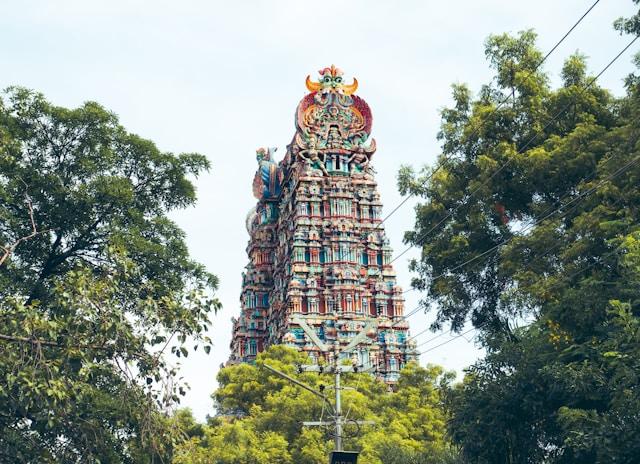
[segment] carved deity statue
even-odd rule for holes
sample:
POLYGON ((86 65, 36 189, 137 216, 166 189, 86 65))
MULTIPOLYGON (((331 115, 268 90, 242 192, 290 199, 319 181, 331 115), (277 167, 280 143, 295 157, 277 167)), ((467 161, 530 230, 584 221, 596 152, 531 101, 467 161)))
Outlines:
POLYGON ((299 152, 297 155, 306 160, 309 166, 317 165, 322 171, 325 175, 328 175, 325 165, 324 160, 320 158, 321 152, 317 148, 317 137, 311 133, 306 142, 307 147, 299 152))
POLYGON ((336 126, 331 126, 328 131, 327 144, 328 148, 338 149, 342 148, 342 138, 336 126))
POLYGON ((273 159, 273 155, 278 148, 260 148, 256 150, 256 159, 258 163, 258 169, 254 177, 253 186, 253 190, 254 196, 258 199, 265 199, 277 197, 281 193, 282 174, 281 170, 273 159))
POLYGON ((370 158, 365 150, 362 146, 358 146, 355 150, 352 156, 348 159, 349 169, 352 174, 356 168, 358 166, 362 172, 367 172, 369 165, 370 158))

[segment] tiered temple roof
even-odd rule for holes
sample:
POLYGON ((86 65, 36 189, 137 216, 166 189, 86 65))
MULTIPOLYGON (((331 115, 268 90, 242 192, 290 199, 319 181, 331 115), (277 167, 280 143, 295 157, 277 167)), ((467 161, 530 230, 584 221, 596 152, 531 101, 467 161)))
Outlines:
POLYGON ((391 261, 392 250, 381 223, 382 205, 370 161, 376 149, 375 140, 370 137, 372 122, 371 112, 366 102, 354 94, 359 83, 344 84, 342 71, 334 66, 321 70, 319 83, 307 78, 306 85, 311 92, 302 99, 296 110, 296 133, 282 160, 275 162, 275 148, 257 150, 258 169, 253 182, 253 192, 259 202, 247 217, 247 229, 250 235, 247 251, 250 260, 243 275, 240 316, 233 320, 233 333, 229 363, 250 362, 270 344, 287 344, 307 353, 314 360, 332 355, 321 351, 296 322, 301 319, 314 330, 321 341, 336 348, 345 346, 374 319, 378 328, 368 329, 367 338, 350 355, 359 366, 372 367, 384 381, 394 383, 403 364, 415 358, 415 344, 408 336, 408 324, 404 318, 404 300, 391 261))

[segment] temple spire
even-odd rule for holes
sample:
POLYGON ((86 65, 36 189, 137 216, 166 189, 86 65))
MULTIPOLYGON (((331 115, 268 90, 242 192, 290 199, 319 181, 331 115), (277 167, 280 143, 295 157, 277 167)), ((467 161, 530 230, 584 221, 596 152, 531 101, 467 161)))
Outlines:
POLYGON ((333 65, 320 70, 317 83, 307 76, 306 85, 311 92, 297 106, 294 137, 280 163, 274 160, 275 148, 257 150, 258 169, 254 178, 253 190, 258 202, 246 220, 250 237, 247 250, 250 260, 243 278, 240 315, 234 322, 230 363, 252 361, 258 353, 272 344, 286 344, 308 353, 313 360, 325 356, 307 336, 300 324, 312 328, 323 343, 345 347, 365 327, 377 327, 368 331, 367 343, 359 344, 354 354, 356 362, 364 366, 372 366, 385 381, 394 383, 402 366, 415 357, 415 344, 408 339, 408 322, 403 318, 404 300, 390 261, 391 249, 382 224, 382 206, 371 162, 377 146, 371 135, 373 118, 367 103, 356 94, 357 80, 347 86, 343 81, 343 72, 333 65))

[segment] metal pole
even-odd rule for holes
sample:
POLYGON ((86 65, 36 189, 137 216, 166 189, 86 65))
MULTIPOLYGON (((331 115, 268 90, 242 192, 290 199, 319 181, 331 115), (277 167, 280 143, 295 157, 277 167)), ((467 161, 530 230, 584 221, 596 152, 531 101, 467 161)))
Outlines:
POLYGON ((274 368, 265 363, 261 364, 269 370, 299 386, 312 393, 318 396, 324 400, 330 407, 330 403, 325 395, 317 391, 305 384, 274 368))
POLYGON ((341 397, 340 374, 340 367, 336 362, 335 383, 335 425, 336 429, 335 442, 335 451, 342 451, 342 428, 341 405, 341 397))

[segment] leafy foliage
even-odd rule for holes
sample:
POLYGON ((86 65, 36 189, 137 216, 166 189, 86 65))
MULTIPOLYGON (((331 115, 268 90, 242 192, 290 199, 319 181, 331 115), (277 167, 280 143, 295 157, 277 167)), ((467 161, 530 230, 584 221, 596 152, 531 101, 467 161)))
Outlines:
MULTIPOLYGON (((206 427, 203 437, 195 437, 180 446, 175 459, 176 464, 235 463, 243 464, 280 463, 325 463, 333 444, 330 429, 304 428, 301 421, 329 419, 329 410, 318 397, 258 366, 266 363, 317 389, 323 385, 328 393, 333 378, 325 374, 295 373, 295 365, 307 361, 305 355, 283 346, 275 346, 260 355, 256 365, 244 364, 224 368, 218 373, 219 388, 214 395, 219 415, 206 427)), ((442 406, 442 385, 451 379, 440 368, 432 366, 424 368, 411 364, 403 370, 396 392, 388 394, 386 385, 367 374, 344 374, 344 385, 354 388, 343 390, 344 410, 349 420, 373 420, 376 424, 362 429, 360 434, 352 422, 347 425, 345 448, 362 450, 359 462, 364 464, 397 463, 437 463, 454 462, 455 454, 445 438, 446 418, 442 406)))
POLYGON ((540 58, 533 33, 527 31, 515 37, 504 35, 488 38, 485 54, 495 71, 495 79, 474 98, 468 88, 459 84, 453 88, 454 106, 443 110, 440 137, 444 149, 437 168, 427 169, 417 175, 407 166, 400 171, 400 189, 425 199, 416 208, 416 228, 406 234, 406 242, 421 248, 422 256, 411 265, 417 275, 413 285, 426 292, 424 303, 438 307, 436 327, 448 324, 459 331, 468 320, 477 328, 488 356, 471 367, 463 384, 452 389, 448 397, 453 440, 460 444, 467 460, 478 463, 571 462, 636 462, 640 450, 635 436, 640 427, 640 403, 638 369, 640 290, 637 243, 640 236, 640 88, 632 75, 627 81, 627 96, 618 99, 591 82, 583 55, 572 55, 563 66, 561 88, 552 89, 544 72, 535 67, 540 58))
POLYGON ((178 357, 189 354, 184 343, 189 336, 204 343, 209 313, 220 305, 211 295, 217 284, 215 277, 189 258, 183 232, 165 216, 168 211, 193 204, 196 192, 188 178, 209 167, 203 155, 163 153, 151 142, 125 131, 114 115, 92 101, 74 110, 53 106, 39 94, 20 88, 11 88, 0 102, 0 243, 3 252, 0 273, 0 453, 19 462, 133 462, 132 453, 138 453, 137 462, 143 462, 142 449, 148 450, 147 457, 163 452, 165 426, 159 407, 174 404, 184 387, 172 379, 178 373, 162 354, 169 348, 178 357))
MULTIPOLYGON (((640 35, 640 10, 638 13, 630 18, 620 18, 614 22, 614 28, 622 33, 640 35)), ((640 0, 632 0, 636 5, 640 4, 640 0)))

